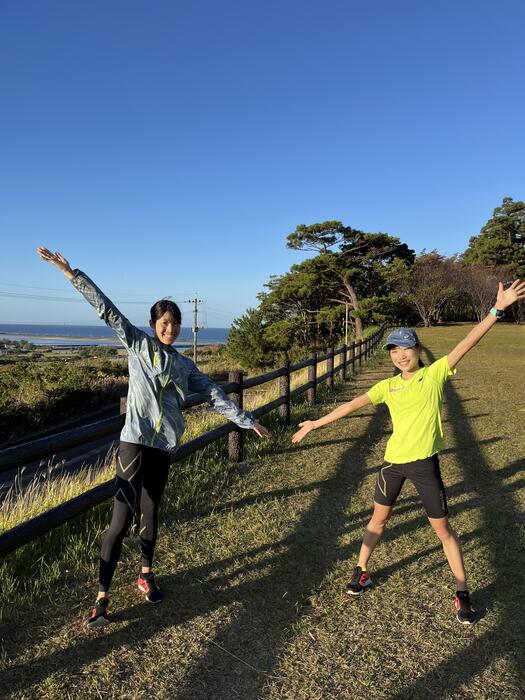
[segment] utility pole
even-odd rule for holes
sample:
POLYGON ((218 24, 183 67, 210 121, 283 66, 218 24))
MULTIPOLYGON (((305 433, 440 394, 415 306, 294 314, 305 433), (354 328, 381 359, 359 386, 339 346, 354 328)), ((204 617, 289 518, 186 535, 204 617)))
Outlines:
POLYGON ((186 304, 187 303, 194 303, 194 316, 192 332, 193 330, 193 359, 196 364, 197 358, 197 334, 199 330, 197 314, 198 314, 198 304, 203 302, 203 300, 198 299, 198 295, 196 294, 194 299, 187 300, 186 304))
POLYGON ((345 302, 345 345, 348 345, 348 333, 349 317, 349 313, 348 302, 345 302))

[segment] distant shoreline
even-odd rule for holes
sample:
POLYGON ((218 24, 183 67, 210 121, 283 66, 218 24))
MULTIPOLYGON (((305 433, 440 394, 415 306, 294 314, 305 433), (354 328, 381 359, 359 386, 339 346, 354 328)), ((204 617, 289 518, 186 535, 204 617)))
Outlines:
MULTIPOLYGON (((0 340, 3 336, 11 340, 13 335, 38 346, 38 340, 45 341, 71 341, 71 345, 76 344, 80 345, 82 341, 94 344, 113 345, 121 345, 118 337, 96 336, 61 335, 59 334, 35 334, 0 331, 0 340)), ((197 340, 198 346, 211 345, 224 345, 225 341, 215 340, 197 340)), ((171 345, 178 346, 190 347, 194 344, 192 339, 186 340, 177 340, 171 345)))
POLYGON ((107 341, 117 341, 117 339, 108 337, 86 336, 69 335, 47 334, 31 334, 20 332, 8 332, 0 331, 0 336, 8 336, 31 337, 49 340, 58 339, 76 340, 107 341))
MULTIPOLYGON (((48 334, 34 334, 11 332, 0 331, 0 336, 9 336, 30 337, 48 340, 76 340, 113 342, 120 342, 117 337, 87 336, 68 335, 48 334)), ((184 343, 183 344, 191 343, 193 341, 189 340, 187 341, 176 341, 172 344, 184 343)))

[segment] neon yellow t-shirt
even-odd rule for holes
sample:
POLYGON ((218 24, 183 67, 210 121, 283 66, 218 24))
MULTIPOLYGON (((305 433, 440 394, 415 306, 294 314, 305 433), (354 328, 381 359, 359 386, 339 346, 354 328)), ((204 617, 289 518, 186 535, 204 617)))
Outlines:
POLYGON ((400 464, 426 458, 440 451, 444 446, 441 416, 444 386, 448 377, 454 375, 457 371, 449 368, 446 355, 429 366, 419 369, 409 380, 403 380, 400 374, 377 383, 366 393, 374 405, 385 403, 389 409, 393 425, 393 432, 388 441, 385 454, 385 461, 400 464))

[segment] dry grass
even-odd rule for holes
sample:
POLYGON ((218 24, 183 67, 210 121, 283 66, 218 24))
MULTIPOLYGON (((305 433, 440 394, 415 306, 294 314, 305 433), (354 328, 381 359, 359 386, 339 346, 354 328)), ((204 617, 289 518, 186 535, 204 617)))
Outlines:
MULTIPOLYGON (((448 442, 442 461, 453 525, 461 535, 473 593, 484 616, 477 626, 463 628, 453 619, 453 584, 440 547, 425 520, 415 492, 406 485, 386 535, 373 560, 374 588, 361 598, 349 600, 343 592, 370 510, 376 468, 381 461, 390 422, 384 410, 369 410, 315 433, 293 449, 289 442, 291 430, 277 428, 271 445, 249 440, 248 462, 211 496, 199 517, 179 517, 172 481, 166 499, 157 555, 159 579, 169 596, 161 606, 146 606, 131 585, 137 567, 137 549, 127 546, 113 586, 113 625, 91 634, 83 623, 93 588, 87 582, 94 577, 94 562, 71 576, 62 574, 60 595, 50 599, 44 591, 19 618, 16 628, 6 620, 9 637, 1 662, 5 698, 172 698, 176 700, 259 700, 344 700, 357 695, 392 700, 433 698, 517 700, 523 696, 524 595, 520 572, 524 571, 523 524, 525 484, 521 474, 523 451, 522 377, 525 370, 525 329, 499 325, 463 363, 448 387, 444 419, 448 442)), ((326 412, 335 401, 347 400, 390 372, 386 365, 370 370, 343 386, 315 412, 326 412)), ((426 330, 421 336, 437 358, 465 334, 465 326, 426 330)), ((294 408, 294 423, 306 414, 304 406, 294 408)), ((97 531, 94 523, 83 523, 85 535, 97 531)), ((92 538, 82 542, 97 557, 92 538)))
MULTIPOLYGON (((82 469, 73 475, 60 473, 60 464, 55 465, 51 460, 46 469, 41 470, 27 488, 20 489, 16 481, 5 498, 0 503, 0 534, 110 479, 114 474, 114 456, 111 450, 104 462, 82 469)), ((206 406, 186 412, 186 430, 181 443, 187 442, 224 423, 224 418, 206 406)), ((279 395, 278 379, 264 385, 245 391, 244 398, 244 410, 252 410, 273 400, 279 395)), ((291 380, 291 389, 307 382, 307 369, 293 373, 291 380)), ((204 455, 225 456, 224 444, 219 444, 204 452, 204 455)), ((194 473, 199 471, 200 463, 207 458, 197 454, 190 462, 190 470, 194 473)), ((200 491, 205 492, 200 479, 196 478, 190 488, 195 498, 200 491)), ((318 364, 318 374, 326 372, 326 362, 318 364)), ((209 468, 207 463, 203 471, 208 472, 209 468)), ((180 500, 179 507, 187 505, 180 500)), ((23 468, 19 476, 23 476, 23 468)), ((221 465, 221 472, 225 471, 221 465)))
MULTIPOLYGON (((186 431, 183 437, 184 443, 224 423, 224 418, 209 408, 205 406, 196 408, 186 414, 186 431)), ((279 396, 278 379, 244 391, 243 396, 243 410, 251 411, 258 407, 270 402, 279 396)), ((290 386, 291 390, 308 382, 308 369, 303 369, 295 372, 291 375, 290 386)), ((327 372, 327 362, 319 362, 317 368, 317 372, 319 376, 327 372)))
MULTIPOLYGON (((41 471, 21 490, 18 479, 13 484, 0 503, 0 534, 58 505, 79 495, 101 483, 113 477, 115 469, 114 464, 114 457, 111 451, 103 463, 83 468, 73 474, 61 474, 61 465, 55 465, 51 460, 46 469, 41 471)), ((19 471, 19 478, 23 478, 24 468, 19 471)))

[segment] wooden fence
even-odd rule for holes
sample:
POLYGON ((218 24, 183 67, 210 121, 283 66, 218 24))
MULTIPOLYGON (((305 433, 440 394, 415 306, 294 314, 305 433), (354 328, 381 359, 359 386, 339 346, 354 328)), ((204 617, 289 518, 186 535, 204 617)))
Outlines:
MULTIPOLYGON (((313 405, 316 400, 317 386, 324 381, 332 390, 336 374, 344 381, 349 370, 353 373, 374 353, 382 339, 386 327, 385 323, 378 331, 364 339, 337 349, 332 348, 324 354, 311 353, 309 358, 298 363, 290 364, 261 375, 244 379, 242 372, 230 372, 227 385, 221 385, 224 391, 242 408, 244 391, 279 378, 279 397, 252 411, 256 419, 278 408, 279 419, 282 424, 289 424, 291 401, 305 392, 308 404, 313 405), (290 378, 292 373, 308 367, 308 382, 294 389, 290 389, 290 378), (318 363, 327 362, 327 371, 321 375, 317 374, 318 363)), ((62 504, 43 513, 0 535, 0 556, 4 556, 109 499, 115 494, 115 480, 111 479, 62 504)), ((124 415, 112 418, 0 451, 0 473, 35 460, 116 432, 124 425, 124 415)), ((230 422, 198 437, 180 446, 174 454, 173 462, 179 461, 228 434, 228 456, 231 461, 238 462, 243 460, 243 445, 246 432, 230 422)), ((183 410, 207 402, 199 395, 190 395, 184 404, 183 410)))

